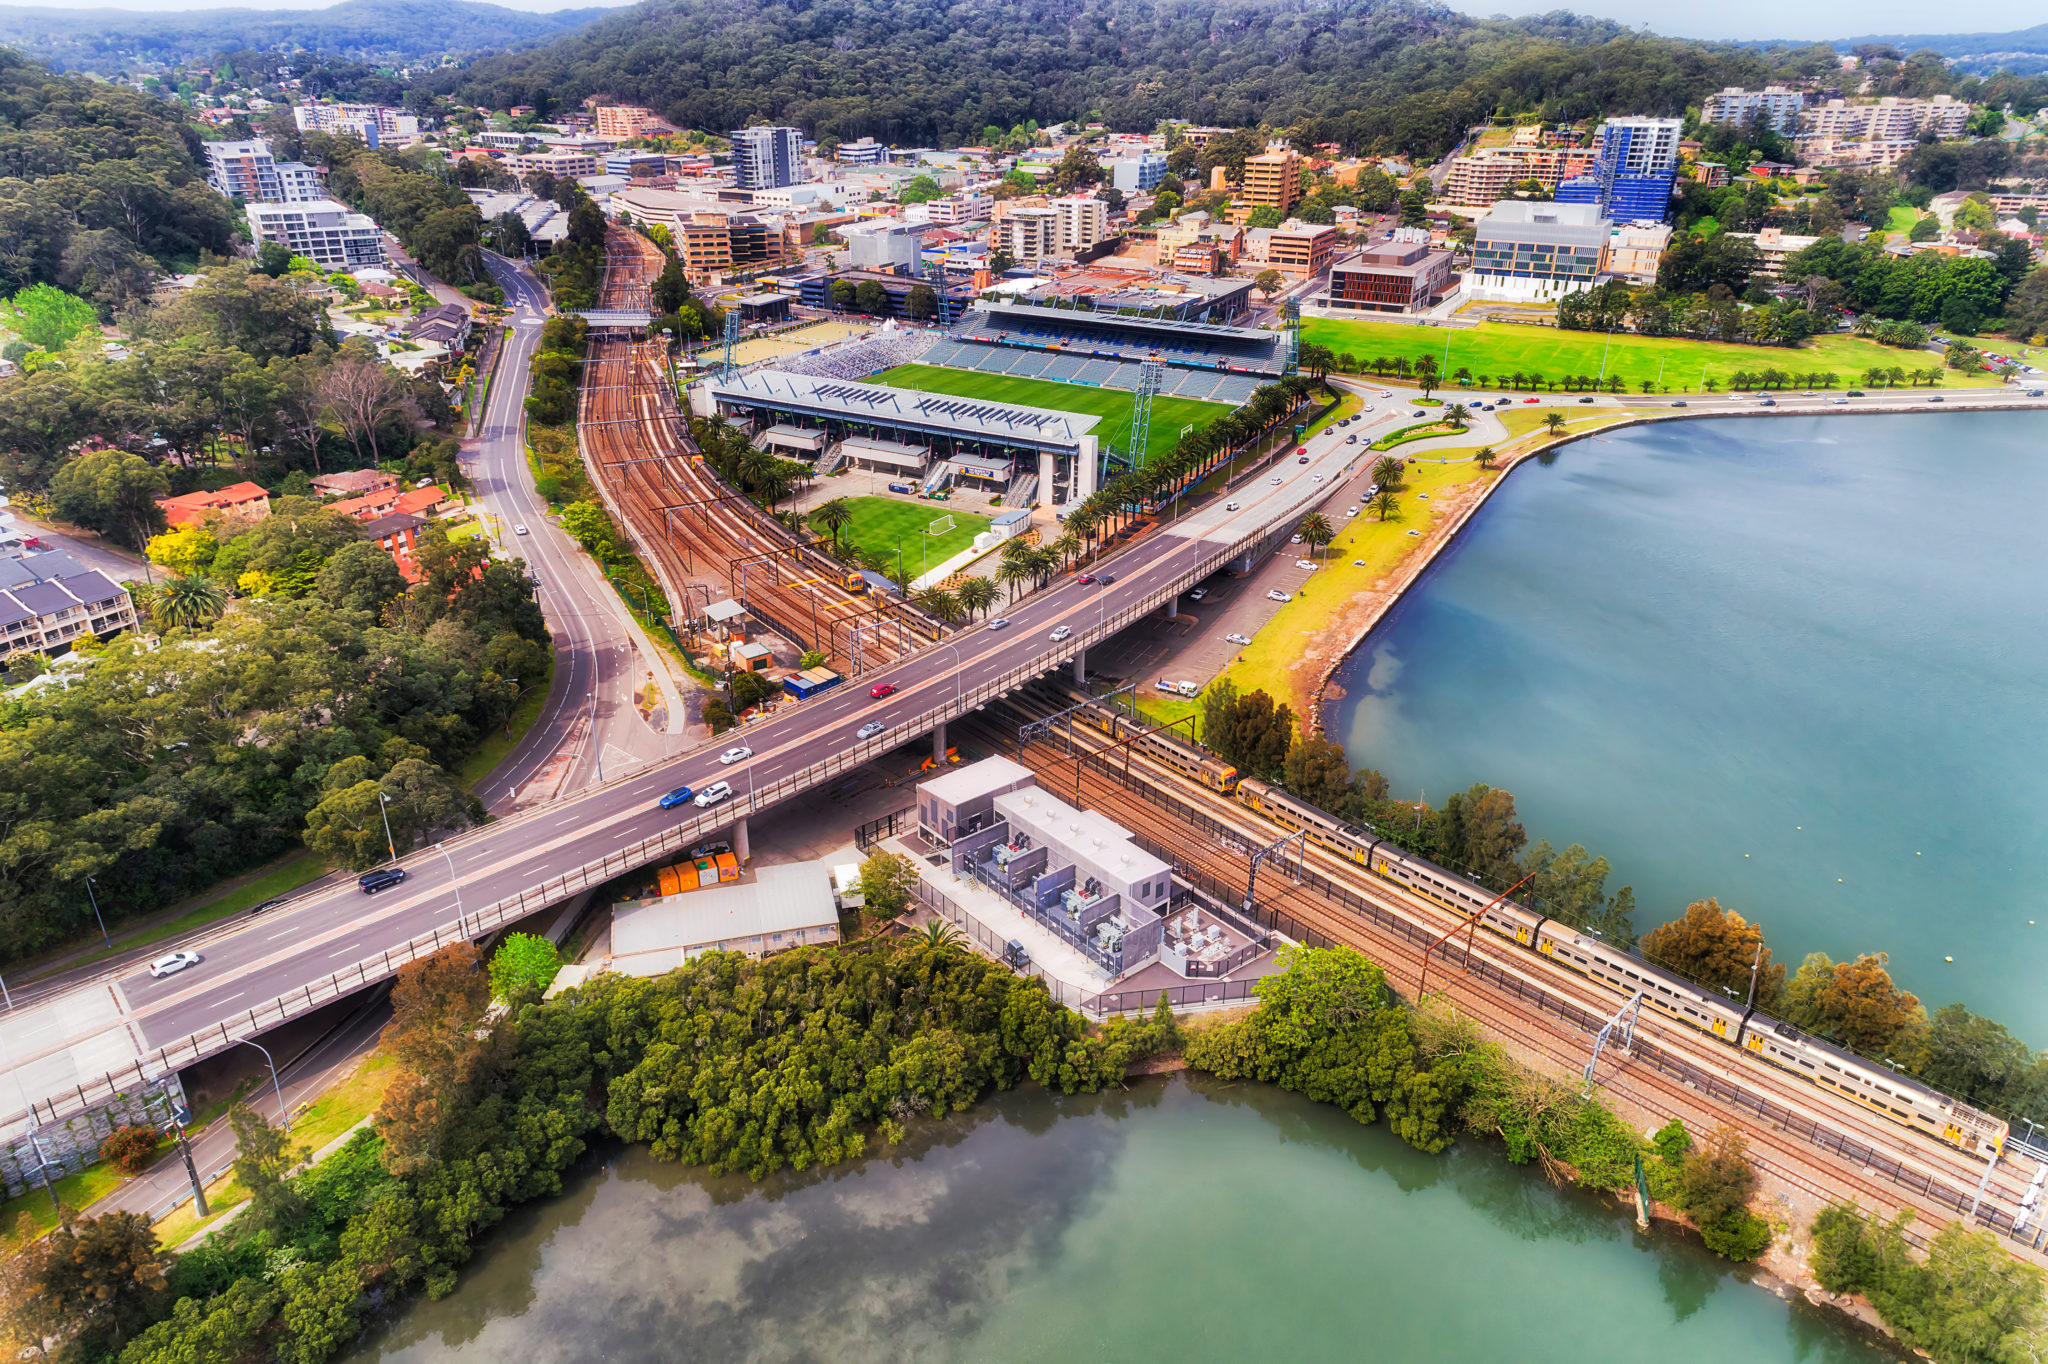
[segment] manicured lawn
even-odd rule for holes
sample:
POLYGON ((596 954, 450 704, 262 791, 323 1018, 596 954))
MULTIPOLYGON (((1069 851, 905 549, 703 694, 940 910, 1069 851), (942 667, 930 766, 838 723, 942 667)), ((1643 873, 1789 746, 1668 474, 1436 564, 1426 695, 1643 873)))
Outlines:
MULTIPOLYGON (((1332 319, 1304 319, 1303 342, 1325 345, 1337 354, 1351 353, 1362 366, 1377 357, 1436 358, 1446 378, 1464 367, 1489 377, 1540 372, 1556 380, 1567 374, 1601 375, 1604 352, 1606 375, 1622 377, 1635 393, 1643 380, 1658 381, 1671 392, 1699 392, 1703 373, 1725 391, 1737 371, 1836 372, 1842 389, 1861 385, 1863 371, 1871 367, 1922 369, 1942 363, 1932 352, 1905 351, 1846 335, 1823 337, 1797 348, 1760 347, 1616 334, 1611 339, 1604 334, 1501 323, 1451 329, 1332 319)), ((1943 383, 1949 387, 1984 386, 1999 382, 1987 373, 1966 377, 1950 371, 1943 383)))
MULTIPOLYGON (((1101 444, 1124 447, 1128 440, 1134 397, 1126 390, 983 373, 911 363, 877 374, 869 381, 899 387, 1102 417, 1094 432, 1101 444)), ((1164 454, 1177 446, 1183 426, 1203 427, 1233 410, 1227 405, 1165 396, 1154 398, 1146 454, 1164 454)))
POLYGON ((1908 205, 1895 205, 1889 211, 1888 221, 1883 229, 1888 233, 1906 234, 1913 224, 1921 216, 1920 211, 1908 205))
POLYGON ((900 537, 903 567, 913 579, 952 555, 971 547, 975 535, 989 526, 989 518, 956 508, 956 502, 905 502, 881 497, 848 498, 855 520, 841 531, 841 543, 850 543, 870 553, 886 555, 893 565, 900 537), (934 537, 925 534, 934 519, 951 514, 955 528, 934 537))

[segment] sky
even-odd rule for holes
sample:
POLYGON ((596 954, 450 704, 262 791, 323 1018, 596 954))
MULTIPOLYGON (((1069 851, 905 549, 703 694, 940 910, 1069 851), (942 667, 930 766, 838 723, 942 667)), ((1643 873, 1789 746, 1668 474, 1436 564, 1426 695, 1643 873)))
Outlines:
POLYGON ((1665 0, 1497 0, 1449 0, 1453 7, 1478 16, 1536 14, 1564 7, 1581 14, 1639 25, 1647 22, 1655 32, 1676 37, 1755 40, 1784 39, 1815 41, 1879 34, 1991 33, 2019 29, 2041 21, 2039 13, 2028 19, 2024 9, 2008 11, 1963 6, 1930 8, 1921 0, 1805 0, 1793 5, 1781 0, 1716 0, 1713 4, 1674 5, 1665 0))

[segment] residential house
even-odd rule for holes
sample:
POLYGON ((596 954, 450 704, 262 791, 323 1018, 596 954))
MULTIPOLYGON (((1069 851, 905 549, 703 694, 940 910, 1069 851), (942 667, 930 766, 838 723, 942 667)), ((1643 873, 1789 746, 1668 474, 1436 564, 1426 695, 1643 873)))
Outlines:
POLYGON ((325 496, 344 496, 360 494, 398 486, 397 476, 377 469, 360 469, 314 476, 310 481, 316 493, 325 496))
POLYGON ((232 515, 251 520, 261 520, 269 514, 269 493, 252 482, 243 481, 221 489, 157 499, 158 506, 163 509, 168 524, 174 528, 200 524, 219 517, 232 515))
POLYGON ((130 591, 96 571, 85 568, 67 553, 53 550, 0 560, 0 655, 21 651, 50 655, 68 650, 85 637, 103 638, 137 625, 130 591))

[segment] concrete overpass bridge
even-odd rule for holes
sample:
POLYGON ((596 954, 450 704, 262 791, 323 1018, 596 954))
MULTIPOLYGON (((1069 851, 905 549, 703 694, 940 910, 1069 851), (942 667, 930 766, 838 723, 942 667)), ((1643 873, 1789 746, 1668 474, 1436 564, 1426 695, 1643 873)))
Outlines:
POLYGON ((1321 500, 1354 449, 1329 433, 1313 439, 1311 467, 1284 459, 1225 499, 1214 498, 1109 560, 1114 583, 1085 585, 1068 578, 1013 605, 1006 628, 979 626, 863 676, 862 683, 894 682, 896 694, 873 702, 864 686, 843 686, 674 759, 650 764, 541 807, 466 832, 402 858, 408 880, 372 898, 348 884, 303 895, 267 913, 213 928, 177 945, 202 953, 201 964, 160 980, 130 966, 21 1004, 0 1021, 0 1051, 14 1082, 0 1082, 0 1171, 13 1180, 39 1163, 30 1137, 41 1134, 44 1159, 60 1159, 91 1114, 110 1102, 162 1085, 189 1065, 393 976, 400 968, 453 942, 475 939, 731 828, 743 849, 748 817, 927 734, 943 749, 946 724, 1060 666, 1085 667, 1085 650, 1162 607, 1219 569, 1244 561, 1321 500), (678 785, 702 786, 720 778, 732 783, 734 797, 710 810, 659 811, 658 797, 678 785), (719 752, 743 741, 753 755, 729 766, 719 752), (855 731, 876 719, 887 728, 863 741, 855 731), (1048 637, 1061 624, 1073 633, 1059 642, 1048 637))

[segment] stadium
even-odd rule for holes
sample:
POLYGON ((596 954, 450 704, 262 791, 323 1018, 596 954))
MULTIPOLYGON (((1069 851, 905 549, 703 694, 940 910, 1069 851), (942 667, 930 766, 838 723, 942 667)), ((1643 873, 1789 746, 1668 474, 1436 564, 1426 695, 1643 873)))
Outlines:
POLYGON ((717 413, 749 430, 757 444, 814 462, 821 477, 851 466, 884 472, 925 497, 944 497, 955 487, 993 494, 1007 507, 1064 507, 1093 493, 1110 472, 1172 449, 1186 429, 1207 426, 1286 373, 1291 359, 1290 336, 1283 332, 1004 302, 979 303, 947 331, 904 330, 888 325, 870 335, 706 381, 692 389, 693 409, 705 417, 717 413), (1141 394, 1148 370, 1157 377, 1151 394, 1141 394))

